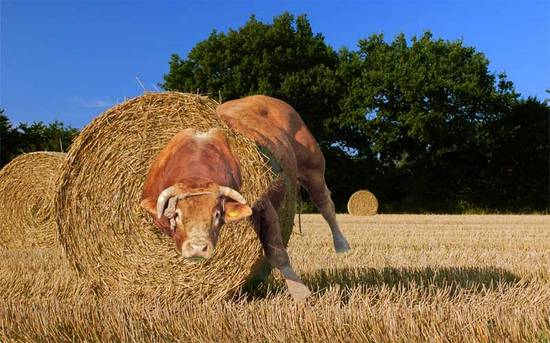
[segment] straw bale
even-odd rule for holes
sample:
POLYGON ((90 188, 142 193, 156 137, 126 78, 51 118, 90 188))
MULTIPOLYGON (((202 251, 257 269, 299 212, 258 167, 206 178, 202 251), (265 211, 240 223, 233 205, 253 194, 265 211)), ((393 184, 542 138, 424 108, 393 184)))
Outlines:
POLYGON ((61 165, 66 157, 66 153, 46 152, 34 152, 20 155, 2 168, 0 175, 0 248, 12 249, 23 247, 45 247, 54 245, 56 241, 56 229, 53 212, 54 208, 53 204, 56 188, 56 181, 59 174, 61 165))
POLYGON ((349 214, 358 216, 375 215, 378 209, 378 203, 377 199, 374 194, 367 190, 361 190, 354 193, 350 198, 347 205, 348 211, 349 214))
POLYGON ((140 206, 142 187, 149 168, 154 158, 173 136, 183 129, 191 127, 203 131, 215 127, 222 128, 228 136, 232 150, 240 159, 243 184, 241 192, 252 205, 271 187, 284 183, 289 192, 280 215, 284 241, 288 241, 293 222, 296 187, 290 184, 275 159, 249 139, 227 127, 214 113, 218 103, 204 96, 172 92, 160 93, 148 93, 120 104, 106 111, 85 128, 73 143, 62 172, 56 201, 58 231, 66 254, 79 271, 95 284, 97 289, 110 293, 114 292, 128 296, 154 297, 155 301, 174 301, 193 298, 221 299, 238 290, 249 281, 265 277, 268 271, 261 246, 250 220, 227 224, 223 227, 214 257, 202 263, 192 263, 180 258, 171 239, 154 227, 149 216, 140 206))

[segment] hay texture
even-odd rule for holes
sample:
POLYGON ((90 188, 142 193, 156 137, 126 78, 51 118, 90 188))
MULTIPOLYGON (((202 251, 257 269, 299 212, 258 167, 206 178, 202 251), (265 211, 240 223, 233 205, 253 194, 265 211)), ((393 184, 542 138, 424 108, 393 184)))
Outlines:
POLYGON ((354 193, 350 198, 347 205, 348 211, 349 214, 359 216, 375 215, 378 210, 378 203, 377 199, 374 194, 367 190, 361 190, 354 193))
MULTIPOLYGON (((284 174, 277 174, 277 162, 265 156, 253 141, 228 128, 214 113, 218 103, 206 97, 174 92, 148 93, 120 104, 106 111, 85 128, 73 143, 67 160, 63 167, 56 203, 58 228, 61 241, 70 260, 100 290, 125 294, 129 296, 151 297, 156 301, 174 301, 191 298, 221 299, 234 292, 266 270, 261 245, 249 219, 224 225, 213 257, 202 263, 192 263, 182 259, 176 251, 172 240, 153 226, 151 218, 140 206, 143 183, 154 158, 173 136, 182 130, 191 127, 204 132, 213 127, 222 128, 228 136, 232 150, 240 160, 243 184, 241 192, 250 204, 254 204, 272 185, 285 183, 284 174)), ((289 239, 294 213, 295 187, 287 184, 289 191, 284 208, 280 212, 285 242, 289 239)))
POLYGON ((53 152, 34 152, 20 155, 2 168, 0 172, 0 248, 11 249, 25 247, 46 247, 54 245, 56 241, 56 232, 53 212, 54 210, 53 201, 55 196, 56 184, 62 162, 66 159, 66 154, 53 152))

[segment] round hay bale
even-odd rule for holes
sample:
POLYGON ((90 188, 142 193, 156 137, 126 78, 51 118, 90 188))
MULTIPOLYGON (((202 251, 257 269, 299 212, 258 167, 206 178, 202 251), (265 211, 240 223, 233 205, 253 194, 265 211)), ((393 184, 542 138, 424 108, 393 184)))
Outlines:
POLYGON ((54 208, 53 203, 56 190, 56 181, 59 175, 61 165, 66 157, 66 153, 46 152, 34 152, 20 155, 2 168, 0 175, 0 247, 8 249, 27 247, 46 247, 54 245, 56 241, 56 228, 54 218, 54 208))
MULTIPOLYGON (((221 299, 234 292, 266 270, 261 245, 249 219, 223 226, 214 257, 200 264, 184 261, 175 250, 172 240, 153 226, 151 218, 140 206, 143 183, 154 158, 173 136, 183 129, 191 127, 203 131, 216 127, 222 128, 228 136, 232 150, 240 159, 243 184, 241 192, 250 204, 254 204, 269 188, 287 180, 277 167, 277 162, 251 140, 227 127, 214 112, 218 104, 206 97, 174 92, 148 93, 120 104, 106 111, 86 127, 74 141, 62 171, 56 202, 59 235, 67 255, 80 272, 93 282, 102 291, 122 293, 127 296, 152 297, 157 301, 174 301, 193 298, 221 299)), ((287 183, 288 194, 284 208, 280 211, 284 240, 288 241, 292 227, 296 187, 287 183)))
POLYGON ((377 199, 374 194, 367 190, 361 190, 354 193, 350 198, 347 205, 348 213, 352 215, 360 216, 375 215, 378 209, 378 203, 377 199))

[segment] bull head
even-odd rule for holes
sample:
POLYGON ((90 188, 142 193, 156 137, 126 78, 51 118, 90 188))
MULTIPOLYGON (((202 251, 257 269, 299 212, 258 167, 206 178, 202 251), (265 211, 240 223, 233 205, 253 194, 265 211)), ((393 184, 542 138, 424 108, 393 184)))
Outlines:
POLYGON ((178 183, 163 190, 154 203, 151 199, 144 199, 141 204, 150 213, 156 218, 155 222, 160 227, 169 222, 169 229, 165 231, 174 239, 177 250, 186 258, 208 258, 212 256, 217 242, 220 230, 224 223, 238 221, 251 215, 252 211, 241 194, 232 188, 211 183, 205 187, 187 187, 182 184, 178 183))

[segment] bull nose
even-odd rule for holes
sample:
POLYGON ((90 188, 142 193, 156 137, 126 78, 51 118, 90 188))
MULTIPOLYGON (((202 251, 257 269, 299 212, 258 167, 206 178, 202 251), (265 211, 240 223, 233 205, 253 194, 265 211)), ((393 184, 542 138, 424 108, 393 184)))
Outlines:
POLYGON ((207 242, 188 242, 186 245, 185 243, 182 253, 184 256, 191 257, 198 257, 207 258, 211 256, 212 250, 211 244, 207 242))
POLYGON ((207 252, 208 248, 208 246, 206 243, 202 243, 196 244, 191 243, 191 250, 193 254, 199 255, 204 253, 207 252))

